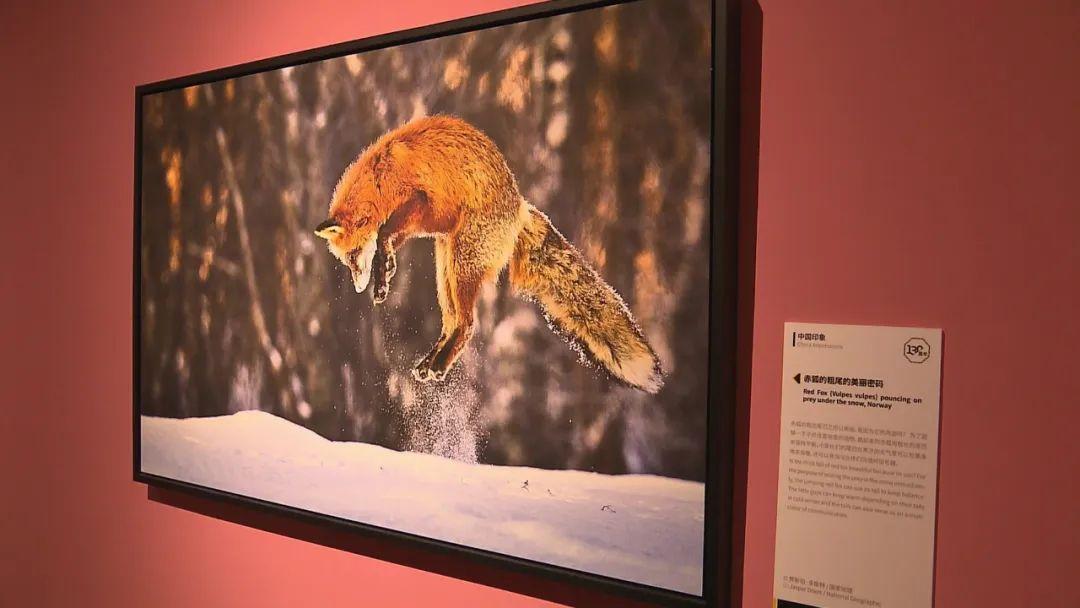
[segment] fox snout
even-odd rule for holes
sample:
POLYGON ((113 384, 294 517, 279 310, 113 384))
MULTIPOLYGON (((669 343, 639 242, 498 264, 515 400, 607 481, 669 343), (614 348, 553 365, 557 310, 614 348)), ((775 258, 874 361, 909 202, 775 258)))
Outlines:
POLYGON ((373 237, 363 246, 349 253, 349 261, 345 263, 350 269, 354 286, 356 293, 360 293, 364 291, 370 282, 373 259, 376 251, 376 239, 373 237))
POLYGON ((377 236, 374 232, 357 246, 349 248, 345 236, 345 229, 335 219, 329 219, 317 225, 314 231, 316 235, 326 240, 330 251, 336 258, 350 270, 352 280, 357 293, 363 292, 369 284, 371 276, 372 264, 376 252, 377 236))

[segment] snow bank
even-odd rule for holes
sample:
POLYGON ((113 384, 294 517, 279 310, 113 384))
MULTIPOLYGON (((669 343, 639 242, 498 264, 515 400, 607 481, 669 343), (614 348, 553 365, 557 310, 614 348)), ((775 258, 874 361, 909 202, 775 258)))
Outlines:
POLYGON ((141 463, 144 472, 338 517, 571 568, 693 594, 701 594, 704 485, 697 483, 645 475, 612 476, 592 473, 470 464, 430 455, 397 451, 362 443, 334 442, 268 413, 252 411, 214 418, 175 419, 142 417, 141 463))

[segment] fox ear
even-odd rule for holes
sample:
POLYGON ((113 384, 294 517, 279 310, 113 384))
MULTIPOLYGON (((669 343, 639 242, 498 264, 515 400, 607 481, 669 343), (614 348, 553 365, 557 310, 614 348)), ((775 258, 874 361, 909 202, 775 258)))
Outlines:
POLYGON ((326 220, 318 225, 314 231, 317 236, 325 239, 329 239, 344 232, 343 229, 337 221, 331 218, 326 220))

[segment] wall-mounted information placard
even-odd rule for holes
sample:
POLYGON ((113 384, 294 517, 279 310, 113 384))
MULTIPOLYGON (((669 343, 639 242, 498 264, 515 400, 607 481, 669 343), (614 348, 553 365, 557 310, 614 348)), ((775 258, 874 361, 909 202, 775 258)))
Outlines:
POLYGON ((932 600, 942 333, 940 329, 789 323, 785 327, 776 557, 774 592, 778 608, 930 608, 932 600))

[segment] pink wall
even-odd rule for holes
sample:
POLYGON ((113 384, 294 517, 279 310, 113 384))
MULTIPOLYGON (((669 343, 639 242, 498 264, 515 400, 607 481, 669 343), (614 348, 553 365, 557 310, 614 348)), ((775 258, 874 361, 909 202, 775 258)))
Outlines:
MULTIPOLYGON (((746 607, 768 606, 774 534, 781 323, 788 320, 926 325, 946 328, 936 589, 937 606, 1080 606, 1074 580, 1080 561, 1076 480, 1080 453, 1073 413, 1080 393, 1074 346, 1080 342, 1080 257, 1075 235, 1080 221, 1080 85, 1080 10, 1073 0, 1029 2, 765 2, 758 17, 748 16, 748 67, 760 50, 760 160, 746 200, 758 199, 754 311, 744 584, 746 607)), ((274 1, 221 3, 189 2, 43 3, 31 9, 5 2, 0 11, 3 219, 0 223, 0 404, 0 474, 4 495, 0 532, 0 605, 165 606, 211 605, 542 606, 546 601, 342 551, 320 530, 164 494, 148 501, 146 489, 129 481, 129 371, 132 85, 517 4, 517 0, 274 1)), ((503 577, 514 590, 567 602, 600 602, 602 597, 435 557, 412 557, 381 543, 361 542, 341 547, 493 584, 503 577)), ((753 127, 759 114, 751 102, 745 119, 753 127)), ((758 147, 751 132, 743 149, 758 147)))

